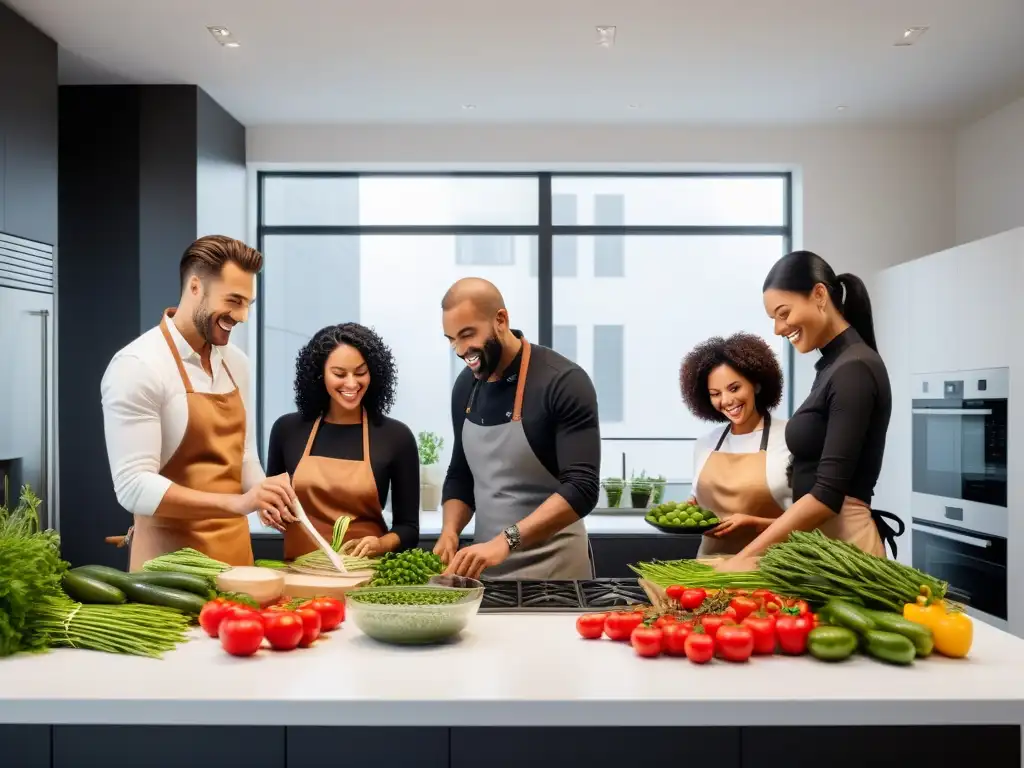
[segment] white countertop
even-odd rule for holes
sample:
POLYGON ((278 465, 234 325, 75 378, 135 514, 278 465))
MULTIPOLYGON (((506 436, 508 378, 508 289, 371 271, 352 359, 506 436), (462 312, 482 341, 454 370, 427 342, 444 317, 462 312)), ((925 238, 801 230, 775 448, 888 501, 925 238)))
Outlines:
POLYGON ((974 646, 969 661, 933 657, 906 668, 891 667, 862 657, 834 666, 806 658, 770 657, 738 666, 718 661, 703 667, 678 658, 640 659, 623 643, 581 640, 574 631, 574 614, 477 615, 458 642, 440 647, 404 648, 382 645, 361 634, 351 619, 312 648, 285 653, 265 651, 244 660, 226 655, 216 641, 201 635, 160 660, 69 650, 0 660, 0 723, 87 724, 206 724, 490 726, 820 725, 1024 724, 1024 641, 976 621, 974 646))

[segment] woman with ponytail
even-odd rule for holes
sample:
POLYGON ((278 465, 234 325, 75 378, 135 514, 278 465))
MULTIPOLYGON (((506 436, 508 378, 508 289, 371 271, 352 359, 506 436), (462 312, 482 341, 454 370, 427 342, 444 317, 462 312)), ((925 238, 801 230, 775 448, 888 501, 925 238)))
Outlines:
POLYGON ((822 355, 815 365, 817 372, 811 392, 786 425, 786 443, 793 457, 791 468, 793 504, 735 557, 718 565, 721 570, 752 570, 757 558, 771 545, 786 540, 793 531, 819 529, 828 536, 844 540, 875 556, 886 556, 882 536, 892 542, 896 534, 884 519, 891 514, 871 511, 871 499, 880 472, 892 403, 888 372, 877 350, 870 300, 864 283, 852 274, 836 275, 826 260, 809 251, 793 251, 774 264, 763 284, 763 301, 777 335, 786 337, 800 354, 818 350, 822 355))

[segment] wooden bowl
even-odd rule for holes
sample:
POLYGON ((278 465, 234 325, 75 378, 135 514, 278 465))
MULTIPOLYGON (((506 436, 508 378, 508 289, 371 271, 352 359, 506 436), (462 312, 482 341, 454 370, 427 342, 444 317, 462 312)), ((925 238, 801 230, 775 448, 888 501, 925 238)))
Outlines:
POLYGON ((369 583, 373 576, 373 571, 362 571, 336 576, 322 576, 307 574, 286 572, 282 575, 284 580, 282 594, 293 598, 322 597, 331 597, 343 599, 346 592, 369 583))
POLYGON ((261 605, 267 605, 279 599, 285 592, 285 573, 273 569, 249 566, 245 566, 231 569, 218 574, 216 581, 217 589, 222 592, 235 592, 247 595, 261 605))

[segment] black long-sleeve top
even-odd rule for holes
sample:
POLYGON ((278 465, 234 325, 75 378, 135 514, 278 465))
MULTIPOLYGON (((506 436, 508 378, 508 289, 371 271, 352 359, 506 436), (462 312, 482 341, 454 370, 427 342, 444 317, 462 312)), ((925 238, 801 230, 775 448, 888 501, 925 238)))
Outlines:
POLYGON ((834 512, 839 512, 847 495, 870 504, 881 467, 892 405, 889 376, 881 357, 865 343, 851 326, 822 349, 822 356, 816 364, 817 374, 810 393, 786 425, 786 442, 793 456, 792 481, 794 502, 808 493, 834 512))
MULTIPOLYGON (((392 532, 399 536, 401 549, 416 547, 419 540, 419 456, 416 440, 411 431, 404 423, 385 416, 379 424, 369 423, 370 462, 382 508, 386 504, 390 488, 392 495, 392 532)), ((266 469, 269 477, 286 472, 292 477, 303 454, 313 423, 303 419, 298 412, 281 416, 273 425, 270 436, 266 469)), ((311 448, 311 455, 358 461, 363 459, 362 424, 342 425, 322 421, 311 448)))
MULTIPOLYGON (((581 367, 549 348, 532 343, 521 417, 527 441, 540 462, 560 483, 557 493, 564 497, 579 517, 587 515, 596 505, 599 493, 599 472, 601 449, 596 391, 588 374, 581 367)), ((454 436, 452 455, 443 490, 443 500, 458 499, 475 509, 473 478, 463 449, 462 430, 466 418, 483 427, 505 424, 511 421, 522 355, 521 351, 495 382, 480 381, 470 414, 465 413, 476 380, 468 368, 458 376, 453 389, 451 405, 454 436)), ((518 338, 522 332, 514 331, 518 338)))

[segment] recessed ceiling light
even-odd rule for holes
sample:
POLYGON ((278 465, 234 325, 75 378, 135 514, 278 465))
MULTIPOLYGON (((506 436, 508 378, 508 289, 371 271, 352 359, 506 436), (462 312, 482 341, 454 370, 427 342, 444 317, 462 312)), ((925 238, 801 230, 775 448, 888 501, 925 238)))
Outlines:
POLYGON ((462 104, 462 109, 466 111, 471 111, 476 109, 476 105, 474 104, 462 104))
POLYGON ((845 105, 838 105, 837 107, 836 105, 836 110, 841 112, 845 111, 849 108, 845 105))
POLYGON ((641 105, 638 103, 630 103, 627 107, 631 110, 636 110, 640 109, 641 105))
POLYGON ((924 33, 928 31, 929 27, 925 26, 907 27, 901 36, 894 44, 894 46, 901 47, 910 46, 914 44, 924 33))
POLYGON ((226 27, 220 26, 208 26, 207 29, 218 43, 223 47, 230 48, 236 48, 240 47, 240 43, 234 38, 226 27))
POLYGON ((617 28, 616 26, 605 26, 596 26, 597 40, 597 44, 602 47, 608 48, 612 47, 615 43, 617 28))

